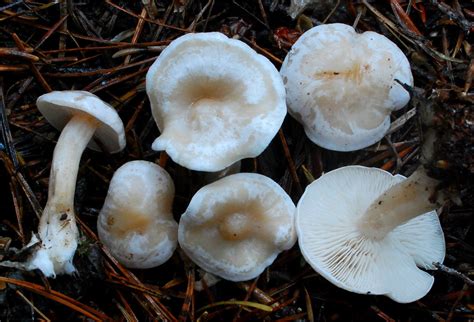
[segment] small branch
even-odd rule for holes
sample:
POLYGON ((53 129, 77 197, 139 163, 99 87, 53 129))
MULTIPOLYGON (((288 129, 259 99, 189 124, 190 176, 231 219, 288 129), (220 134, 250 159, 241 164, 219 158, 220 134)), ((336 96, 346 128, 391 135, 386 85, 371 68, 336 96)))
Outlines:
POLYGON ((446 266, 440 263, 433 263, 434 266, 438 269, 443 272, 461 279, 468 285, 471 287, 474 286, 474 281, 468 277, 464 274, 456 270, 446 266))

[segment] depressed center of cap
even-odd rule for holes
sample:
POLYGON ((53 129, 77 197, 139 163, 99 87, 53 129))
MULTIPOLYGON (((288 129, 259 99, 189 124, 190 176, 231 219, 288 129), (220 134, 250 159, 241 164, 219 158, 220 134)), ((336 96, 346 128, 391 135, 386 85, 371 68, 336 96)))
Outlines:
POLYGON ((285 90, 279 73, 270 62, 241 41, 230 39, 220 33, 212 32, 185 35, 173 41, 162 53, 150 68, 147 77, 147 91, 155 120, 161 133, 151 147, 155 150, 165 150, 175 162, 190 169, 210 172, 219 171, 243 158, 257 156, 265 149, 277 132, 286 114, 285 90))

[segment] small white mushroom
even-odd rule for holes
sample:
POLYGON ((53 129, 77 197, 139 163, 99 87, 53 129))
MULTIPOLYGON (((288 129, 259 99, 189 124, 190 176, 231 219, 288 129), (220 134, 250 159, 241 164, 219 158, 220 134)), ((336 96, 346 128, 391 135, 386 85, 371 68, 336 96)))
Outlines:
POLYGON ((250 173, 240 173, 225 177, 200 189, 193 197, 186 211, 181 218, 178 231, 178 241, 185 253, 198 265, 206 271, 228 280, 235 281, 242 281, 254 278, 261 274, 266 267, 270 265, 281 251, 291 248, 296 241, 296 234, 294 228, 295 206, 290 198, 281 187, 272 180, 262 175, 250 173))
MULTIPOLYGON (((51 124, 62 131, 54 151, 49 181, 48 200, 41 217, 38 232, 41 246, 33 255, 25 267, 30 270, 38 267, 47 277, 65 273, 69 274, 75 271, 72 261, 78 242, 78 232, 74 210, 74 199, 76 182, 81 156, 87 145, 94 150, 100 150, 97 141, 109 153, 117 152, 125 148, 125 140, 123 124, 116 111, 109 105, 93 94, 83 91, 56 91, 40 96, 37 101, 38 109, 51 124)), ((35 244, 39 240, 34 236, 28 245, 35 244)))
POLYGON ((239 40, 231 39, 217 32, 184 35, 173 41, 161 54, 150 68, 146 78, 146 89, 149 97, 153 115, 161 134, 153 143, 152 148, 157 151, 165 150, 176 163, 193 170, 213 172, 219 171, 244 158, 257 156, 266 148, 279 129, 286 114, 285 90, 279 73, 270 61, 239 40))
POLYGON ((168 173, 158 165, 147 161, 133 161, 125 164, 116 171, 111 181, 104 205, 99 215, 97 226, 99 237, 102 243, 107 246, 114 257, 121 263, 130 268, 151 268, 162 264, 171 257, 177 245, 177 234, 178 226, 174 219, 171 211, 174 194, 174 184, 168 173))
POLYGON ((315 270, 332 283, 344 289, 358 293, 378 295, 385 295, 400 303, 405 303, 415 301, 427 294, 434 281, 433 276, 418 268, 435 269, 434 263, 443 261, 445 254, 445 244, 442 229, 436 212, 432 210, 439 206, 430 200, 436 183, 420 169, 407 179, 400 175, 393 176, 388 172, 375 168, 367 168, 359 166, 348 166, 327 173, 309 185, 298 204, 297 209, 296 227, 301 251, 306 260, 315 270))
POLYGON ((390 125, 390 113, 405 106, 409 100, 409 94, 397 81, 412 86, 413 80, 408 60, 400 49, 385 36, 370 31, 359 34, 350 26, 339 23, 316 26, 305 32, 293 46, 285 59, 280 72, 283 78, 287 92, 287 102, 290 114, 302 124, 308 137, 315 143, 325 148, 338 151, 352 151, 366 147, 378 141, 384 136, 390 125))

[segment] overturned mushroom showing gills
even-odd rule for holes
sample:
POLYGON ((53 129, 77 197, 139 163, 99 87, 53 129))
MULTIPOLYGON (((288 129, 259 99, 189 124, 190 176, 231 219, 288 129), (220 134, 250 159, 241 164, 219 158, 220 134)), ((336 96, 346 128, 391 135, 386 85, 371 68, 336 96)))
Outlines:
POLYGON ((348 166, 329 172, 309 185, 298 204, 297 209, 296 227, 301 251, 307 262, 320 274, 334 284, 344 289, 357 293, 379 295, 385 295, 398 302, 403 303, 416 301, 428 293, 434 281, 433 276, 418 268, 435 269, 434 263, 443 261, 445 254, 445 242, 437 214, 432 210, 440 206, 432 200, 437 182, 429 177, 421 168, 407 179, 400 175, 393 176, 389 173, 380 169, 357 166, 348 166))
POLYGON ((151 268, 162 264, 171 257, 177 245, 177 234, 178 226, 174 219, 171 211, 174 194, 174 184, 168 173, 161 167, 151 162, 145 161, 133 161, 125 164, 116 171, 111 181, 106 199, 98 218, 98 231, 99 237, 103 244, 108 247, 114 257, 121 263, 130 268, 151 268))
POLYGON ((390 113, 405 106, 409 100, 409 94, 397 81, 412 86, 413 80, 408 60, 400 49, 385 36, 369 31, 359 34, 349 25, 334 23, 315 27, 305 32, 293 46, 285 59, 280 72, 286 87, 289 113, 302 124, 308 137, 315 143, 325 148, 338 151, 352 151, 366 147, 378 141, 384 136, 390 125, 390 113))
MULTIPOLYGON (((57 274, 67 273, 69 274, 75 271, 72 261, 78 242, 78 232, 74 210, 74 199, 76 182, 81 156, 87 145, 94 150, 100 150, 97 141, 109 153, 117 152, 125 148, 125 140, 123 124, 115 110, 96 96, 88 92, 82 91, 56 91, 40 96, 37 101, 38 109, 51 124, 62 131, 54 151, 49 181, 48 200, 41 217, 38 232, 41 245, 26 264, 27 269, 39 269, 47 276, 53 277, 57 274)), ((34 236, 30 242, 30 246, 39 240, 34 236)))
POLYGON ((181 218, 178 231, 178 240, 181 247, 188 256, 198 265, 206 271, 228 280, 235 281, 243 281, 257 277, 268 266, 272 263, 281 251, 291 248, 296 241, 294 226, 295 207, 291 199, 279 185, 269 178, 262 175, 250 173, 241 173, 228 176, 202 188, 194 195, 186 211, 181 218))
POLYGON ((175 162, 189 169, 201 171, 214 172, 219 171, 244 158, 257 156, 266 148, 279 129, 286 114, 285 91, 280 75, 272 63, 239 40, 231 39, 217 32, 184 35, 173 41, 161 54, 150 68, 146 78, 146 88, 150 101, 153 115, 161 134, 153 143, 152 148, 157 151, 165 150, 175 162))

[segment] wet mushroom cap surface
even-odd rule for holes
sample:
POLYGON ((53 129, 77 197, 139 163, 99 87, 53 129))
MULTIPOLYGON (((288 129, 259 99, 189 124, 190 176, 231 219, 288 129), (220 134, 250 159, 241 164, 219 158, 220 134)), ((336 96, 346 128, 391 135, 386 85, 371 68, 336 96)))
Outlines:
POLYGON ((280 75, 271 62, 241 41, 229 38, 217 32, 184 35, 173 41, 161 54, 150 68, 146 78, 146 89, 149 97, 153 115, 161 134, 152 145, 153 150, 165 150, 176 163, 193 170, 206 171, 219 171, 243 158, 257 156, 266 148, 279 129, 286 114, 285 90, 280 75))
POLYGON ((254 278, 260 274, 265 268, 271 264, 280 252, 293 246, 296 241, 296 234, 294 228, 295 207, 292 201, 282 188, 272 180, 262 175, 250 173, 241 173, 228 176, 202 188, 194 195, 186 211, 182 216, 179 225, 178 238, 180 246, 193 261, 206 271, 231 281, 242 281, 254 278))
POLYGON ((348 166, 326 173, 308 186, 297 206, 296 226, 300 248, 305 259, 316 271, 332 283, 344 289, 358 293, 378 295, 385 295, 400 303, 412 302, 424 296, 431 288, 434 281, 433 276, 421 269, 435 269, 433 263, 443 261, 445 254, 445 244, 442 229, 435 211, 428 212, 412 219, 394 229, 381 239, 366 237, 358 227, 359 220, 369 207, 384 191, 406 178, 400 175, 393 175, 383 170, 358 166, 348 166))
POLYGON ((284 61, 280 71, 286 88, 289 113, 302 124, 308 137, 315 143, 325 148, 338 151, 352 151, 366 147, 378 141, 384 136, 390 125, 390 113, 405 106, 409 100, 409 94, 397 81, 413 86, 413 79, 408 60, 402 51, 391 41, 383 35, 370 31, 359 34, 351 26, 339 23, 316 26, 305 32, 293 46, 284 61))

